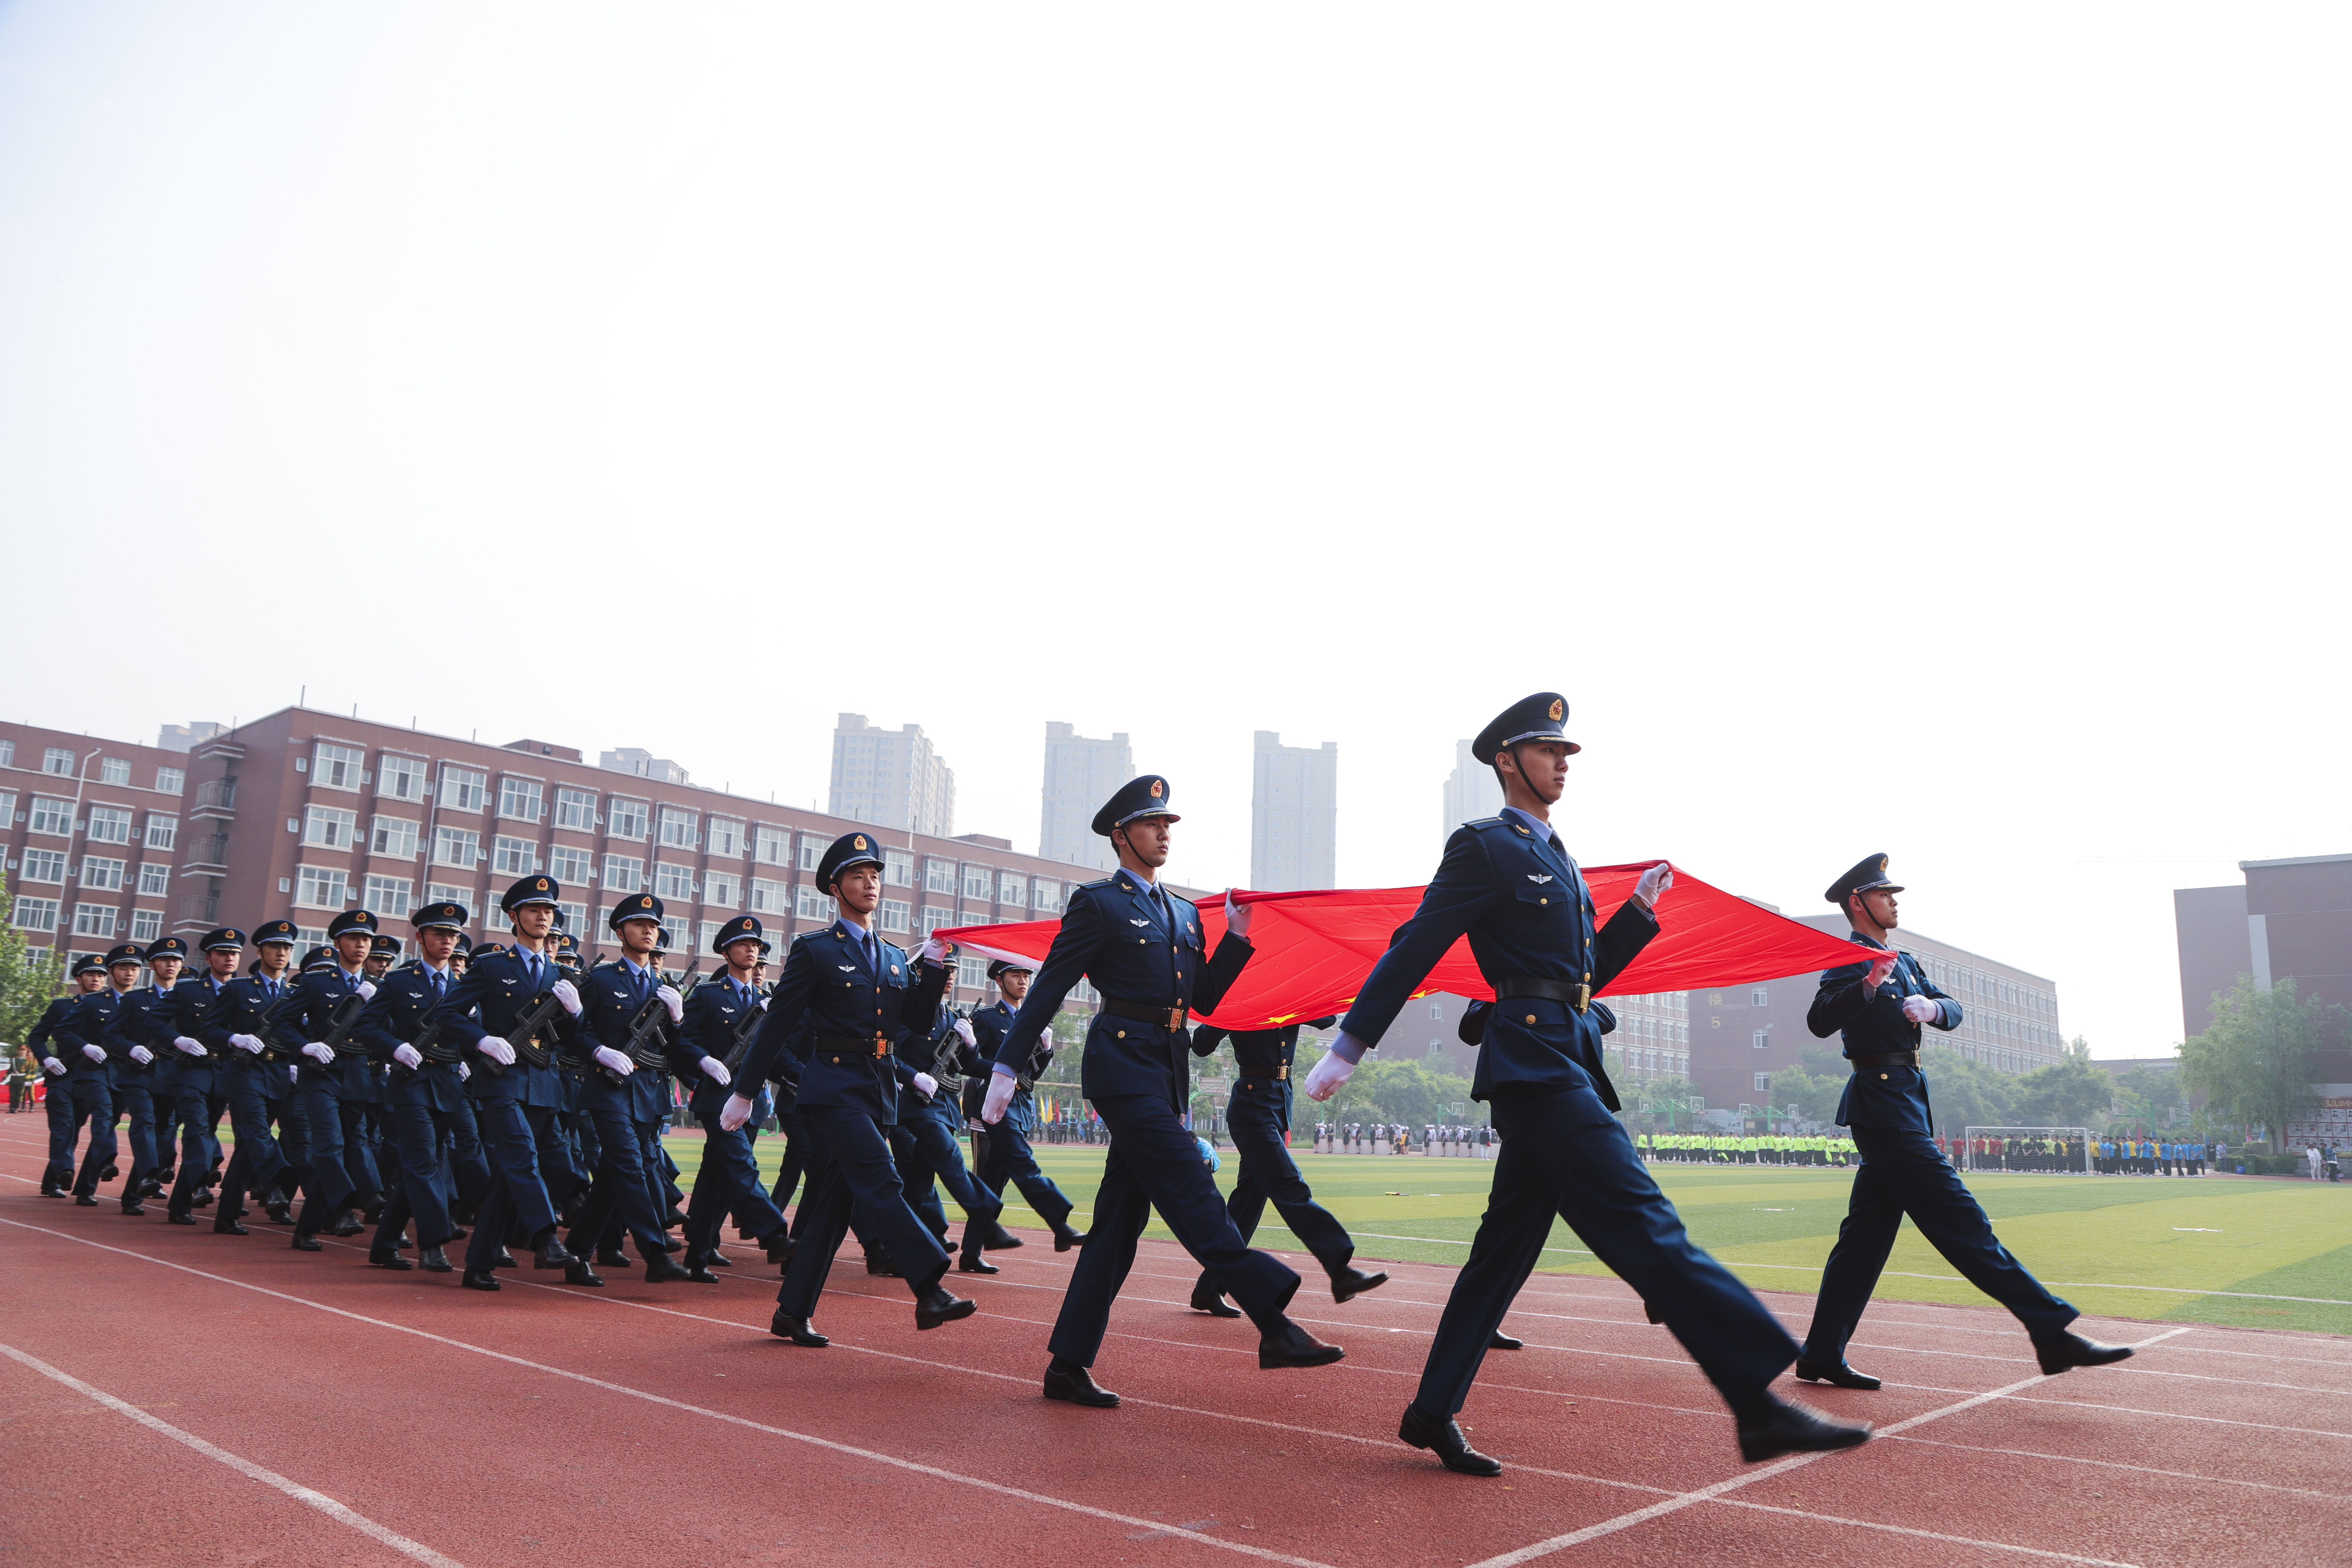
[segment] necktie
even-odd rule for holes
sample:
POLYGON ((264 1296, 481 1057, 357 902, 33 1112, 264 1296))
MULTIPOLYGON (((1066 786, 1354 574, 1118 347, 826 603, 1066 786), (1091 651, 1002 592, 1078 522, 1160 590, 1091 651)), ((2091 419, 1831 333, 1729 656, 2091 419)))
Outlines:
POLYGON ((444 975, 438 971, 430 972, 431 982, 436 1001, 446 994, 444 975))
POLYGON ((529 959, 529 972, 532 988, 535 992, 540 986, 541 972, 541 963, 537 953, 531 953, 529 959))

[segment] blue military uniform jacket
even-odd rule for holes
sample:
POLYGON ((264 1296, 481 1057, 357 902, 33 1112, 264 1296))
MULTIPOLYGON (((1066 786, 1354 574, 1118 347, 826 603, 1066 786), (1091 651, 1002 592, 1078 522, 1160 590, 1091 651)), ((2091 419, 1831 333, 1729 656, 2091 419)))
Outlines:
MULTIPOLYGON (((1930 983, 1916 959, 1900 952, 1887 981, 1873 992, 1864 992, 1870 960, 1824 972, 1808 1015, 1808 1026, 1817 1038, 1842 1032, 1844 1053, 1850 1059, 1885 1053, 1916 1053, 1922 1045, 1922 1026, 1903 1016, 1903 998, 1922 995, 1938 1001, 1942 1016, 1931 1026, 1948 1032, 1962 1023, 1962 1006, 1930 983)), ((1858 1065, 1843 1095, 1834 1120, 1840 1125, 1896 1128, 1933 1132, 1927 1074, 1917 1067, 1858 1065)), ((1876 952, 1889 951, 1881 943, 1858 932, 1849 932, 1850 940, 1876 952)))
MULTIPOLYGON (((390 1063, 396 1047, 414 1041, 443 994, 456 986, 457 976, 446 976, 446 986, 437 991, 432 974, 421 961, 413 959, 385 973, 362 1014, 351 1043, 377 1063, 390 1063)), ((394 1063, 389 1069, 384 1096, 387 1105, 416 1105, 445 1113, 457 1110, 465 1089, 456 1063, 427 1060, 415 1071, 394 1063)))
POLYGON ((145 1008, 127 1028, 157 1057, 155 1090, 160 1093, 187 1089, 209 1094, 214 1086, 216 1055, 192 1057, 179 1050, 172 1042, 182 1036, 196 1039, 198 1027, 226 982, 215 984, 208 970, 183 976, 165 997, 145 1008))
POLYGON ((800 1069, 797 1100, 803 1108, 834 1107, 863 1110, 880 1126, 897 1123, 898 1086, 914 1076, 897 1053, 913 1031, 928 1029, 945 984, 946 969, 926 964, 920 976, 901 949, 877 937, 871 966, 837 921, 833 926, 795 939, 770 999, 767 1015, 738 1079, 748 1089, 775 1072, 777 1058, 805 1023, 803 1066, 800 1069), (877 1037, 887 1044, 887 1055, 874 1055, 877 1037))
POLYGON ((1172 921, 1163 918, 1144 883, 1124 869, 1073 891, 1058 933, 993 1061, 1019 1073, 1028 1072, 1033 1050, 1048 1029, 1068 991, 1084 976, 1107 999, 1089 1027, 1082 1067, 1082 1090, 1088 1100, 1143 1095, 1162 1095, 1181 1111, 1189 1099, 1190 1064, 1186 1032, 1168 1028, 1167 1013, 1181 1005, 1213 1012, 1247 963, 1253 951, 1247 941, 1228 931, 1213 955, 1207 954, 1202 921, 1192 903, 1172 893, 1166 897, 1172 921), (1154 1017, 1131 1017, 1112 1012, 1112 997, 1154 1017))
POLYGON ((668 1049, 670 1062, 680 1081, 689 1086, 691 1113, 698 1117, 719 1114, 729 1096, 740 1088, 749 1099, 759 1083, 736 1076, 730 1086, 722 1086, 704 1076, 699 1064, 705 1056, 724 1063, 733 1050, 738 1028, 750 1015, 759 1012, 761 998, 756 988, 739 988, 728 973, 723 973, 700 984, 686 1000, 684 1017, 668 1049))
MULTIPOLYGON (((502 1038, 516 1048, 516 1062, 503 1068, 491 1058, 475 1055, 467 1086, 469 1098, 478 1100, 510 1100, 555 1110, 562 1105, 559 1068, 533 1066, 509 1033, 562 975, 551 956, 541 955, 540 982, 534 986, 525 959, 513 948, 475 954, 466 973, 431 1015, 441 1021, 441 1037, 471 1051, 488 1035, 502 1038)), ((577 1021, 559 1006, 541 1033, 556 1047, 557 1054, 577 1037, 577 1021)))
POLYGON ((231 1046, 230 1037, 241 1034, 262 1039, 281 1054, 290 1048, 272 1028, 272 1017, 291 992, 292 975, 280 982, 276 995, 260 975, 248 974, 236 977, 222 987, 191 1034, 217 1059, 237 1064, 229 1070, 251 1070, 262 1074, 261 1089, 268 1099, 285 1099, 292 1087, 284 1061, 263 1062, 258 1055, 231 1046))
POLYGON ((380 1101, 373 1067, 358 1046, 356 1026, 331 1061, 324 1066, 299 1053, 305 1043, 328 1040, 335 1011, 351 997, 361 994, 361 978, 333 965, 301 975, 272 1018, 277 1038, 299 1066, 299 1083, 306 1090, 324 1084, 338 1100, 380 1101))
POLYGON ((175 1076, 173 1062, 183 1055, 170 1046, 170 1037, 179 1031, 171 1027, 157 1028, 156 1018, 168 1026, 177 1017, 172 994, 151 984, 125 994, 101 1043, 112 1060, 118 1087, 146 1088, 156 1093, 169 1093, 175 1076), (129 1054, 132 1047, 144 1047, 154 1059, 143 1066, 129 1054))
POLYGON ((1291 1073, 1301 1025, 1294 1024, 1275 1029, 1231 1032, 1205 1026, 1194 1030, 1192 1047, 1194 1056, 1206 1058, 1223 1042, 1232 1041, 1237 1074, 1229 1099, 1256 1101, 1275 1110, 1279 1127, 1288 1129, 1295 1102, 1291 1073))
MULTIPOLYGON (((1517 820, 1499 816, 1467 823, 1455 831, 1414 915, 1399 928, 1343 1020, 1345 1033, 1368 1045, 1376 1044, 1433 967, 1465 933, 1482 975, 1502 994, 1515 978, 1590 987, 1596 994, 1615 979, 1658 931, 1656 921, 1634 900, 1628 900, 1598 931, 1591 894, 1573 858, 1517 820)), ((1488 1016, 1474 1079, 1473 1098, 1485 1101, 1498 1086, 1519 1083, 1591 1087, 1612 1111, 1621 1105, 1603 1068, 1600 1017, 1566 1001, 1521 996, 1497 1003, 1488 1016)))
MULTIPOLYGON (((667 1085, 660 1071, 640 1066, 616 1082, 591 1055, 600 1046, 627 1055, 630 1027, 641 1006, 667 982, 656 969, 639 979, 620 961, 608 961, 596 965, 577 983, 583 1006, 577 1051, 583 1064, 578 1093, 580 1110, 621 1114, 638 1123, 661 1120, 667 1113, 667 1085)), ((668 1050, 670 1024, 665 1008, 656 1024, 656 1044, 668 1050)), ((698 986, 693 1001, 710 986, 698 986)))
POLYGON ((72 1008, 54 1030, 54 1039, 64 1047, 56 1054, 68 1069, 68 1078, 77 1082, 95 1082, 115 1087, 120 1070, 136 1068, 126 1057, 117 1060, 107 1038, 113 1034, 127 994, 115 992, 110 984, 75 999, 72 1008), (105 1062, 92 1062, 83 1052, 85 1045, 96 1045, 109 1053, 105 1062))
POLYGON ((58 1031, 83 997, 78 994, 55 999, 47 1005, 39 1019, 28 1032, 26 1044, 37 1061, 55 1056, 62 1065, 67 1065, 63 1052, 67 1049, 79 1056, 77 1047, 61 1047, 58 1038, 58 1031))

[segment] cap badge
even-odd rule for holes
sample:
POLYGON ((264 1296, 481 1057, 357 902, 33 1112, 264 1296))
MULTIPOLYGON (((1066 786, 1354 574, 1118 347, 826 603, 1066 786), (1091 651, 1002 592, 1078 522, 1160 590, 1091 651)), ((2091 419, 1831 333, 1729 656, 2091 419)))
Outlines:
POLYGON ((1887 869, 1888 862, 1888 857, 1882 856, 1879 862, 1879 869, 1883 873, 1887 869))
POLYGON ((1560 700, 1555 699, 1549 706, 1549 716, 1553 721, 1559 721, 1564 717, 1564 704, 1560 700))
POLYGON ((1153 799, 1161 798, 1164 795, 1164 785, 1161 781, 1154 780, 1149 787, 1149 794, 1153 799))
POLYGON ((854 840, 854 848, 858 851, 864 851, 867 849, 867 843, 863 836, 855 836, 854 840))
POLYGON ((548 890, 549 884, 546 879, 542 878, 536 880, 536 890, 543 891, 548 890))

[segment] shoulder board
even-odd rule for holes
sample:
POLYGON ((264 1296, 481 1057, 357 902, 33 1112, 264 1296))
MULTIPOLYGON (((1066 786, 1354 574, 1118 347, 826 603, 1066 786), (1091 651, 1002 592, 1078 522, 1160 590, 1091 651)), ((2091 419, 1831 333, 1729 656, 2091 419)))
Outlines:
POLYGON ((1116 879, 1112 877, 1107 877, 1097 880, 1081 884, 1073 891, 1087 891, 1108 888, 1113 885, 1116 879))

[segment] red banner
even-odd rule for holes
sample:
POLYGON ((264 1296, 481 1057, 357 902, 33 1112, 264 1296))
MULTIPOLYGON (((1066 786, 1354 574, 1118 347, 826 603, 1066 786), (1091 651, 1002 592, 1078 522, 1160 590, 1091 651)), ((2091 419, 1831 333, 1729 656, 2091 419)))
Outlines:
MULTIPOLYGON (((1236 894, 1255 910, 1250 934, 1255 954, 1216 1013, 1202 1020, 1229 1029, 1262 1028, 1345 1012, 1396 930, 1417 909, 1423 889, 1409 888, 1236 894)), ((1855 961, 1855 946, 1843 937, 1804 925, 1676 870, 1675 883, 1660 903, 1661 932, 1603 994, 1640 994, 1742 984, 1829 969, 1855 961)), ((945 929, 938 934, 970 952, 1041 963, 1060 927, 1058 920, 945 929)), ((1414 994, 1444 992, 1475 999, 1492 999, 1465 940, 1455 942, 1414 994)), ((1584 868, 1600 922, 1605 923, 1653 861, 1584 868)), ((1224 930, 1222 900, 1200 906, 1212 952, 1224 930)))

